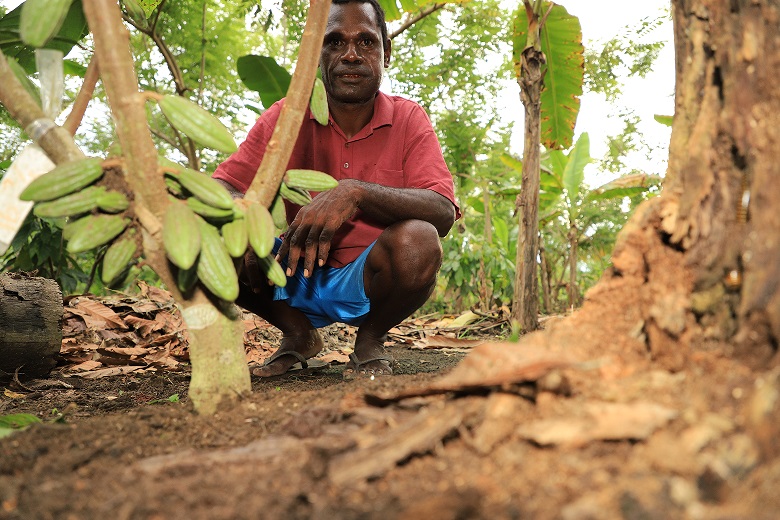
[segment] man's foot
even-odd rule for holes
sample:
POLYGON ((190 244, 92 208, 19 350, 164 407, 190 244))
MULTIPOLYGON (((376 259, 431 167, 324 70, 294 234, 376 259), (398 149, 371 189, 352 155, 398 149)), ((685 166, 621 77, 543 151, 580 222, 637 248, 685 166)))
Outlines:
POLYGON ((285 373, 302 360, 308 359, 313 357, 323 349, 323 343, 321 337, 316 329, 312 329, 301 335, 283 337, 279 348, 264 365, 257 367, 252 370, 253 375, 259 377, 268 377, 277 376, 285 373))
POLYGON ((392 367, 393 359, 385 350, 383 344, 386 337, 385 336, 376 341, 364 341, 356 342, 354 352, 349 356, 350 360, 347 364, 343 372, 343 379, 350 380, 361 377, 382 376, 392 375, 393 371, 392 367))

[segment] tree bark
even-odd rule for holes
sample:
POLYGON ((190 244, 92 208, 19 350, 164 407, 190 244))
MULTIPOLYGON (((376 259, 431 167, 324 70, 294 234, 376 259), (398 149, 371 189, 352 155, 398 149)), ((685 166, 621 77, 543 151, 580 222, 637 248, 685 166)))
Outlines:
POLYGON ((54 280, 44 278, 2 274, 0 278, 0 381, 9 382, 17 371, 20 380, 45 377, 56 364, 55 356, 59 353, 62 340, 61 322, 63 314, 63 302, 60 288, 54 280))
POLYGON ((780 149, 780 51, 776 44, 780 6, 772 0, 736 0, 726 3, 709 0, 679 0, 674 3, 676 62, 676 111, 670 147, 669 172, 666 183, 662 226, 670 242, 685 251, 685 262, 693 276, 693 295, 724 294, 709 307, 696 309, 698 323, 712 337, 734 340, 742 352, 759 363, 775 352, 780 340, 780 181, 777 165, 780 149))
POLYGON ((576 224, 573 220, 570 223, 570 227, 568 235, 569 243, 569 283, 568 294, 570 311, 576 307, 578 299, 577 272, 578 244, 578 234, 576 224))
POLYGON ((540 153, 542 66, 545 60, 543 53, 534 47, 527 47, 521 56, 521 75, 519 80, 521 88, 521 98, 525 111, 525 135, 522 180, 522 187, 518 200, 520 236, 518 242, 512 319, 520 324, 525 333, 539 329, 538 316, 538 288, 537 273, 538 231, 538 201, 540 182, 540 153))

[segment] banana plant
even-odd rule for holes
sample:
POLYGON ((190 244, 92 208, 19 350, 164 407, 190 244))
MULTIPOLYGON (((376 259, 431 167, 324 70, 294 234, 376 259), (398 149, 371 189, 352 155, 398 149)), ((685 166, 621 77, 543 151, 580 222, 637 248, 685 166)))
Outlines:
POLYGON ((525 130, 523 188, 518 206, 522 210, 520 221, 523 248, 518 248, 516 260, 517 267, 512 316, 526 331, 538 329, 538 283, 536 273, 537 266, 540 174, 540 144, 551 150, 570 147, 578 110, 584 75, 584 63, 581 30, 578 18, 571 15, 561 6, 542 0, 524 0, 514 20, 513 45, 513 57, 517 76, 521 89, 521 99, 525 108, 525 130))

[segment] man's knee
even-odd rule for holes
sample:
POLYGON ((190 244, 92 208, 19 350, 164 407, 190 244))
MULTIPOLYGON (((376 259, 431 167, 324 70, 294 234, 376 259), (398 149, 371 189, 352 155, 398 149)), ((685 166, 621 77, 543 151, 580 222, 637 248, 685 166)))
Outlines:
POLYGON ((383 232, 378 244, 385 253, 392 269, 399 282, 411 289, 429 286, 435 279, 442 260, 442 249, 437 230, 432 224, 421 220, 407 220, 395 224, 389 227, 383 232))

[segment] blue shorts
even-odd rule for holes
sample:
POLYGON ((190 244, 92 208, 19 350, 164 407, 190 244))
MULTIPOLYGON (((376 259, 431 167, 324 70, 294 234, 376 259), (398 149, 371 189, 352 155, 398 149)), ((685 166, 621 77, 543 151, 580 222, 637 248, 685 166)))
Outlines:
MULTIPOLYGON (((363 277, 365 263, 369 253, 376 242, 374 242, 354 261, 340 268, 328 266, 315 267, 310 278, 303 277, 302 259, 294 275, 287 278, 287 285, 283 287, 275 286, 273 299, 286 301, 291 307, 301 310, 308 318, 316 329, 338 322, 360 326, 370 309, 370 302, 365 293, 363 277)), ((278 250, 282 242, 278 237, 273 250, 274 255, 278 250)), ((281 264, 285 272, 287 268, 285 260, 281 264)))

